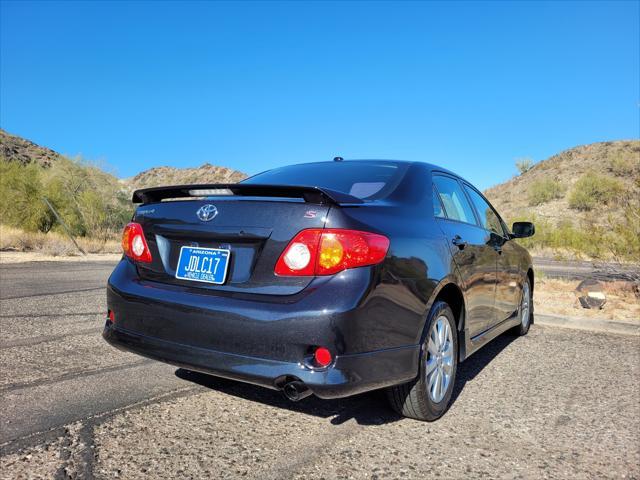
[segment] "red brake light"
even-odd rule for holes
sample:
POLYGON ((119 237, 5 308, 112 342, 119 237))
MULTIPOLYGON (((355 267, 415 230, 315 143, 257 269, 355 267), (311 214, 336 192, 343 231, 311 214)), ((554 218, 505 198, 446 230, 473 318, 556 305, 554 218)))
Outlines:
POLYGON ((292 276, 331 275, 350 268, 379 264, 385 257, 389 246, 389 240, 385 236, 361 231, 342 229, 306 229, 298 233, 285 249, 276 263, 275 270, 276 275, 292 276))
POLYGON ((149 263, 153 260, 141 225, 132 221, 124 228, 122 239, 122 247, 125 255, 139 262, 149 263))

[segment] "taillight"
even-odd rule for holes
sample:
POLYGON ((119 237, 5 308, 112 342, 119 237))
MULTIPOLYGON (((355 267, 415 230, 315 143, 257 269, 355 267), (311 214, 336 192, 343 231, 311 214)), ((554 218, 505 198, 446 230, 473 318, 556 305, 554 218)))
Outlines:
POLYGON ((378 264, 385 258, 389 245, 389 239, 382 235, 354 230, 340 229, 306 229, 298 233, 285 249, 278 260, 275 267, 275 274, 283 276, 297 276, 330 275, 351 268, 378 264))
POLYGON ((149 263, 153 260, 145 238, 143 230, 141 225, 137 223, 131 222, 124 228, 122 239, 122 247, 125 255, 136 261, 149 263))

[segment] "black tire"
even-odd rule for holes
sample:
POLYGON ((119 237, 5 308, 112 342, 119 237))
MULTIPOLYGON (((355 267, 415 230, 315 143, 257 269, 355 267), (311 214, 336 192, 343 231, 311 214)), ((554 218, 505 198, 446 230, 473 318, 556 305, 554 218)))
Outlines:
POLYGON ((516 336, 523 336, 527 334, 533 321, 533 296, 532 291, 528 277, 526 277, 523 284, 520 303, 518 309, 518 318, 521 322, 511 330, 516 336), (528 292, 528 321, 523 322, 523 310, 525 307, 525 292, 528 292))
POLYGON ((425 331, 421 345, 419 374, 417 378, 404 384, 387 388, 387 396, 392 408, 401 415, 423 421, 434 421, 441 417, 448 409, 455 383, 458 361, 458 338, 455 318, 451 309, 447 303, 442 301, 437 301, 432 307, 427 319, 425 331), (428 381, 426 372, 428 353, 428 343, 430 332, 436 320, 444 316, 448 321, 452 333, 453 353, 453 366, 448 386, 442 399, 436 403, 430 396, 428 389, 428 381))

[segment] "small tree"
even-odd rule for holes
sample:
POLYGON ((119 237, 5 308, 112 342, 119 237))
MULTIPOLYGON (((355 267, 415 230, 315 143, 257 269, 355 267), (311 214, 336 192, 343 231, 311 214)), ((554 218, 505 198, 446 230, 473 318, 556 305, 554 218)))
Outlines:
POLYGON ((524 157, 522 158, 516 159, 515 165, 520 174, 524 174, 532 168, 534 163, 532 159, 528 157, 524 157))

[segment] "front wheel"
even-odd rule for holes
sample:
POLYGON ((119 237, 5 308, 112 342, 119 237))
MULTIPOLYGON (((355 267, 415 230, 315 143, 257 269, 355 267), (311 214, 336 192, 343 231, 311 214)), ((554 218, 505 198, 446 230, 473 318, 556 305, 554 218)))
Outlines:
POLYGON ((446 302, 438 301, 433 306, 427 320, 427 334, 421 345, 420 360, 420 369, 418 377, 413 381, 387 389, 387 394, 391 405, 396 411, 404 416, 421 420, 432 421, 441 417, 447 410, 452 394, 456 375, 458 360, 458 339, 455 318, 451 309, 446 302))

